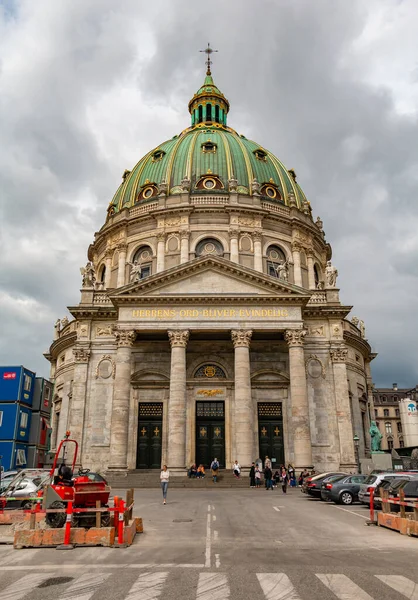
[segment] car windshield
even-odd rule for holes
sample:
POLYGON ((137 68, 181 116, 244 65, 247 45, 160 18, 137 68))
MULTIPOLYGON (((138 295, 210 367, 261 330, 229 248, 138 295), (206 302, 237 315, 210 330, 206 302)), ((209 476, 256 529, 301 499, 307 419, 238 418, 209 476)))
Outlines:
POLYGON ((369 475, 364 482, 366 484, 372 484, 376 482, 377 478, 377 477, 373 475, 369 475))
POLYGON ((345 479, 348 476, 339 474, 340 475, 334 475, 329 477, 324 480, 326 482, 337 482, 337 481, 345 479))

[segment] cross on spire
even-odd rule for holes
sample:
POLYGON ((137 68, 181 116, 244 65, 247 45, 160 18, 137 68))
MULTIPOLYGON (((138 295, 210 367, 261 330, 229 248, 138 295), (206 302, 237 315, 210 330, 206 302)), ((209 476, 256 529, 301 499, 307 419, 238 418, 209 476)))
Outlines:
POLYGON ((211 71, 210 66, 212 63, 212 61, 210 59, 210 55, 214 52, 218 52, 218 50, 215 50, 210 47, 210 43, 208 43, 208 47, 204 50, 200 50, 200 52, 203 52, 207 54, 207 59, 205 62, 205 63, 207 66, 207 71, 206 73, 208 76, 211 75, 211 71))

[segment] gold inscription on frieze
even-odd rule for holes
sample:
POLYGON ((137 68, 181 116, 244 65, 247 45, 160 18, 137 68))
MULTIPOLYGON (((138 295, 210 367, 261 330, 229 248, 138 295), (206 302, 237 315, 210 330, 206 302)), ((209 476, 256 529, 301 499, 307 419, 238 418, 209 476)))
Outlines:
POLYGON ((273 318, 277 319, 290 317, 288 309, 272 308, 247 308, 243 309, 223 308, 224 309, 210 308, 206 309, 200 308, 198 309, 134 309, 132 312, 132 317, 142 319, 173 320, 177 318, 192 318, 211 319, 236 318, 240 319, 263 318, 273 318))
POLYGON ((197 393, 197 395, 202 395, 207 397, 211 397, 219 395, 223 395, 224 391, 221 389, 212 389, 208 390, 204 389, 205 390, 199 390, 197 393))

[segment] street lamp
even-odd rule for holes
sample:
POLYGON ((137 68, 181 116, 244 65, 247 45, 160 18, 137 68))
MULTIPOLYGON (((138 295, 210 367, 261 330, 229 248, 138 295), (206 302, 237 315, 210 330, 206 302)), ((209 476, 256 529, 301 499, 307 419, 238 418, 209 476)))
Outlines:
POLYGON ((361 470, 359 452, 359 443, 360 439, 358 435, 356 433, 353 438, 354 443, 355 447, 357 462, 358 473, 360 473, 361 470))

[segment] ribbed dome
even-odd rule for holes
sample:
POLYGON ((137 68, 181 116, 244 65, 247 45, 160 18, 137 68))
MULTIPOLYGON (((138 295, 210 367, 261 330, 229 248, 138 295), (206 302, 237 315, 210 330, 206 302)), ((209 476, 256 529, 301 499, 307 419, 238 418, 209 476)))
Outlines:
POLYGON ((237 179, 237 193, 244 195, 252 195, 252 183, 255 178, 261 187, 261 194, 270 200, 288 205, 289 193, 293 192, 299 208, 306 199, 294 177, 274 155, 256 143, 237 134, 234 130, 214 124, 208 127, 204 124, 200 124, 161 144, 143 157, 125 178, 110 204, 111 213, 115 213, 125 208, 130 208, 139 202, 143 203, 155 198, 158 186, 162 181, 167 183, 167 194, 171 195, 180 194, 182 190, 181 183, 184 178, 190 179, 190 194, 214 193, 214 190, 197 189, 197 185, 207 173, 216 176, 222 184, 222 189, 217 189, 215 193, 228 193, 228 180, 237 179), (145 188, 154 188, 152 195, 138 199, 145 188), (278 193, 274 199, 270 196, 268 184, 273 184, 278 193))

